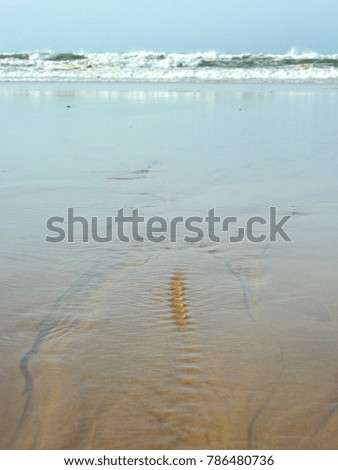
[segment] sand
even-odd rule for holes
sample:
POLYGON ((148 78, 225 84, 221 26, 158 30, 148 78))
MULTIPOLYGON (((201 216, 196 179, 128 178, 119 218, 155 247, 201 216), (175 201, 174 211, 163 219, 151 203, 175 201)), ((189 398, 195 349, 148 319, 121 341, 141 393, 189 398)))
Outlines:
POLYGON ((338 326, 337 261, 338 197, 337 184, 337 90, 327 85, 205 85, 45 84, 2 84, 0 88, 0 117, 2 125, 0 184, 1 243, 0 376, 0 448, 5 449, 338 449, 338 326), (145 217, 205 216, 212 207, 221 217, 236 216, 242 221, 253 215, 266 217, 270 206, 277 207, 280 216, 292 215, 286 226, 292 242, 266 240, 262 243, 201 240, 197 243, 139 242, 80 243, 78 231, 75 243, 46 243, 46 220, 53 216, 65 217, 70 206, 82 217, 115 216, 118 209, 139 209, 145 217))

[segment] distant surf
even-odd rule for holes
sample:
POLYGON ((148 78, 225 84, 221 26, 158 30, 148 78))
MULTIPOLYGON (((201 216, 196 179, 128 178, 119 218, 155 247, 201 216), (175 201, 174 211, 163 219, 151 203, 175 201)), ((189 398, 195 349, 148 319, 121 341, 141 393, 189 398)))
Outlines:
POLYGON ((294 49, 285 54, 224 54, 214 52, 182 53, 169 53, 141 51, 120 53, 108 52, 104 53, 60 52, 0 52, 0 81, 7 81, 108 82, 250 82, 325 82, 338 80, 338 54, 320 54, 315 52, 299 53, 294 49))

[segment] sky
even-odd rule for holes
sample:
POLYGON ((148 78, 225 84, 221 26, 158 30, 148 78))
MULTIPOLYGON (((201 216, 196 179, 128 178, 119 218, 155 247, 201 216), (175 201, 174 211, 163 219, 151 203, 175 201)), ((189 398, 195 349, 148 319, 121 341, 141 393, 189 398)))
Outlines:
POLYGON ((324 53, 338 53, 338 0, 151 0, 0 0, 0 51, 22 51, 51 50, 57 52, 78 51, 91 52, 147 50, 169 52, 181 52, 214 51, 227 53, 258 52, 284 53, 295 47, 299 52, 314 51, 324 53))

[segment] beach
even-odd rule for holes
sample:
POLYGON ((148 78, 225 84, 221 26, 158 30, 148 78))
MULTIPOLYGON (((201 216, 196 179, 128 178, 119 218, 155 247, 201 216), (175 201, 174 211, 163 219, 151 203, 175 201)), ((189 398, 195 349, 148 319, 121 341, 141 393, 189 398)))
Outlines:
POLYGON ((0 449, 337 449, 338 443, 338 253, 337 118, 338 89, 335 83, 98 83, 0 82, 1 159, 0 182, 1 246, 0 307, 0 449), (292 241, 269 237, 269 224, 262 226, 265 240, 229 242, 226 232, 219 243, 206 236, 196 242, 185 242, 179 227, 176 241, 151 242, 144 234, 144 240, 97 242, 91 237, 84 243, 77 228, 74 241, 48 242, 47 220, 54 216, 66 219, 69 207, 81 218, 97 217, 104 235, 104 220, 122 208, 128 216, 137 207, 144 218, 204 217, 211 208, 221 218, 238 217, 240 227, 250 217, 268 218, 270 206, 277 208, 278 217, 290 216, 284 228, 292 241))

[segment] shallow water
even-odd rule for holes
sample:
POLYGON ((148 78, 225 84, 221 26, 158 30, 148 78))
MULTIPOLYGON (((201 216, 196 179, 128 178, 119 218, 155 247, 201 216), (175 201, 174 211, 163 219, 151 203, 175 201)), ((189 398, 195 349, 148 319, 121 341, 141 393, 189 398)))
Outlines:
POLYGON ((0 89, 2 135, 0 184, 1 242, 0 437, 1 448, 37 449, 221 449, 337 448, 338 407, 337 224, 337 90, 323 87, 249 86, 97 85, 3 84, 0 89), (81 243, 79 230, 74 243, 46 243, 46 220, 53 216, 66 217, 68 207, 73 207, 77 215, 102 219, 123 207, 128 214, 137 206, 145 217, 205 216, 212 207, 221 218, 237 215, 241 221, 252 215, 267 216, 269 206, 277 206, 279 216, 292 215, 286 227, 293 242, 218 243, 205 239, 197 243, 178 242, 81 243))

